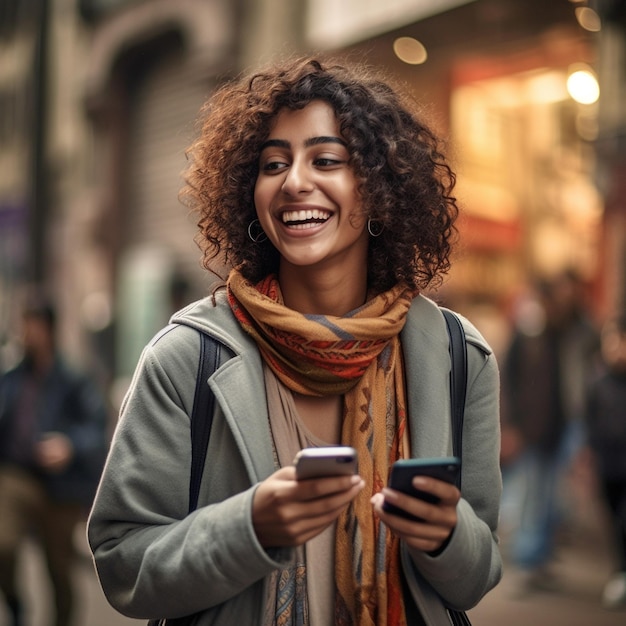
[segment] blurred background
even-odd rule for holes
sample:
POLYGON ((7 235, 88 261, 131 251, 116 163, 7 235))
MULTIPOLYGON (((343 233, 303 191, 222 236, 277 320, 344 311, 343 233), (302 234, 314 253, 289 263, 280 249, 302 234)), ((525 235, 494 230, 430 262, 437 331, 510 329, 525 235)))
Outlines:
POLYGON ((0 0, 0 345, 3 364, 11 361, 15 310, 24 286, 34 283, 46 290, 58 305, 62 345, 71 355, 96 367, 113 393, 121 394, 143 346, 181 304, 206 294, 213 279, 200 266, 200 254, 193 240, 195 225, 177 200, 186 150, 196 130, 194 123, 202 103, 219 82, 285 53, 319 50, 357 58, 382 67, 414 91, 434 125, 446 137, 458 177, 457 194, 462 205, 461 246, 441 296, 469 315, 498 349, 505 344, 513 310, 535 280, 573 269, 583 280, 592 315, 599 320, 623 307, 626 260, 626 79, 626 9, 624 0, 310 0, 0 0))
POLYGON ((500 354, 506 350, 511 330, 536 282, 572 270, 581 279, 587 312, 597 325, 625 308, 626 261, 626 1, 615 0, 0 0, 0 370, 10 367, 18 356, 15 332, 20 297, 33 284, 52 296, 59 310, 60 340, 65 353, 96 372, 111 401, 111 426, 142 347, 178 307, 209 292, 214 278, 200 267, 200 254, 193 240, 196 226, 177 200, 186 149, 195 134, 195 119, 204 100, 222 81, 286 53, 324 51, 381 66, 415 93, 433 124, 446 139, 458 178, 461 244, 448 279, 437 297, 470 317, 500 354))

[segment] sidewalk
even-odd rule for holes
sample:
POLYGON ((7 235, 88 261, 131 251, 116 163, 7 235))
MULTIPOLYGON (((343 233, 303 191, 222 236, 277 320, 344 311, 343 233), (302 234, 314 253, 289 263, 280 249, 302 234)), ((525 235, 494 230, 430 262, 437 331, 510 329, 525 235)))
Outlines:
MULTIPOLYGON (((78 588, 76 626, 145 626, 148 620, 132 620, 117 613, 107 602, 101 590, 89 555, 83 525, 76 534, 80 555, 74 572, 78 588)), ((51 622, 48 613, 51 599, 49 586, 45 571, 45 564, 37 545, 27 544, 22 555, 20 575, 22 582, 22 588, 26 590, 27 613, 25 626, 50 626, 51 622)), ((7 626, 8 620, 0 601, 0 626, 7 626)))
POLYGON ((477 626, 561 626, 624 626, 626 622, 626 611, 607 611, 601 607, 600 599, 603 586, 611 572, 611 560, 606 538, 597 533, 585 532, 572 537, 568 545, 562 546, 554 570, 560 581, 559 590, 555 592, 536 592, 531 595, 516 597, 516 573, 509 564, 505 564, 504 576, 499 586, 487 595, 479 605, 469 613, 471 621, 477 626))
POLYGON ((558 592, 536 592, 530 595, 519 596, 517 584, 519 574, 506 559, 508 540, 506 529, 501 530, 502 548, 505 559, 504 575, 500 584, 486 596, 476 608, 468 613, 474 626, 561 626, 626 626, 626 608, 619 611, 609 611, 601 607, 601 596, 604 585, 613 571, 615 565, 612 546, 609 539, 605 508, 597 495, 593 476, 588 468, 583 465, 578 474, 572 477, 569 494, 572 517, 568 522, 568 529, 560 543, 553 569, 558 581, 558 592))

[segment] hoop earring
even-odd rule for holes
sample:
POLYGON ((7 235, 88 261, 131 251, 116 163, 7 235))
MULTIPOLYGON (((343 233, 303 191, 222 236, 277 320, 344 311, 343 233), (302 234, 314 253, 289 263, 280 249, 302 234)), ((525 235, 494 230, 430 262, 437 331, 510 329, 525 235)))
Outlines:
POLYGON ((258 219, 254 219, 249 225, 247 230, 249 238, 255 243, 261 243, 267 240, 267 236, 265 232, 264 232, 258 219), (259 231, 253 236, 253 230, 259 231))
POLYGON ((370 235, 375 238, 380 236, 384 230, 384 225, 381 221, 377 220, 373 220, 369 217, 367 224, 367 229, 370 235))

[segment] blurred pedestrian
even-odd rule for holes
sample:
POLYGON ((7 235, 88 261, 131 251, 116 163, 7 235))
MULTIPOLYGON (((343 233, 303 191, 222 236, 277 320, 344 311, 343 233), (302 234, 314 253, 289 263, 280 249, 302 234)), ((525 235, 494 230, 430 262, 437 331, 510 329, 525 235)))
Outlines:
POLYGON ((610 608, 626 607, 626 313, 605 324, 602 335, 602 352, 603 362, 600 375, 590 385, 586 415, 588 432, 588 441, 595 458, 595 465, 601 490, 609 511, 611 528, 614 534, 614 545, 616 549, 617 570, 605 586, 602 599, 605 607, 610 608))
POLYGON ((0 588, 4 595, 12 626, 22 626, 26 610, 20 597, 16 573, 20 550, 26 538, 33 537, 40 541, 53 589, 55 615, 49 623, 57 626, 70 626, 73 604, 72 568, 74 555, 74 533, 77 524, 85 515, 92 501, 106 451, 106 432, 107 412, 103 397, 93 381, 70 367, 58 352, 55 337, 55 311, 48 303, 32 301, 24 308, 21 320, 23 358, 17 366, 0 376, 0 588))
POLYGON ((505 487, 510 486, 521 509, 511 536, 511 554, 513 561, 522 571, 521 591, 553 588, 555 584, 549 565, 554 555, 556 535, 562 518, 564 478, 584 440, 584 413, 585 393, 598 344, 597 332, 584 311, 581 283, 575 274, 568 271, 540 283, 538 289, 542 316, 533 315, 533 324, 519 324, 514 330, 503 368, 503 411, 507 433, 515 432, 517 457, 512 468, 510 458, 505 487))
POLYGON ((500 503, 498 369, 493 353, 477 330, 465 319, 468 385, 464 425, 462 490, 441 480, 421 478, 420 489, 437 497, 429 502, 387 488, 390 466, 401 458, 447 456, 451 452, 449 340, 444 317, 437 304, 418 293, 447 269, 457 208, 452 191, 454 175, 440 149, 440 143, 410 102, 367 69, 307 58, 279 64, 224 86, 206 103, 201 133, 191 148, 185 200, 198 212, 199 239, 208 269, 217 256, 233 264, 227 282, 212 295, 185 307, 145 349, 126 399, 89 523, 89 538, 101 583, 110 602, 122 612, 136 616, 191 617, 183 622, 201 625, 450 625, 449 609, 472 608, 501 578, 501 562, 495 533, 500 503), (201 331, 222 345, 221 361, 210 379, 215 407, 197 511, 189 512, 190 429, 201 331), (298 480, 292 460, 301 447, 350 445, 358 450, 358 476, 335 476, 298 480), (415 516, 409 520, 383 509, 385 499, 415 516))

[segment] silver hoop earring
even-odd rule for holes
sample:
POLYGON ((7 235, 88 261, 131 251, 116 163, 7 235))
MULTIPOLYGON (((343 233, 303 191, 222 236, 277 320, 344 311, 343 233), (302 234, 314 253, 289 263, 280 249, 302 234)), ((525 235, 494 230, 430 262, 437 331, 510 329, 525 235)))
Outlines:
POLYGON ((267 240, 267 235, 263 230, 259 220, 255 218, 249 225, 247 230, 249 238, 255 243, 261 243, 267 240), (253 235, 253 231, 257 231, 256 234, 253 235))
POLYGON ((384 229, 384 225, 381 221, 377 220, 373 220, 369 217, 367 224, 367 229, 370 235, 375 238, 380 236, 384 229))

